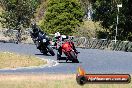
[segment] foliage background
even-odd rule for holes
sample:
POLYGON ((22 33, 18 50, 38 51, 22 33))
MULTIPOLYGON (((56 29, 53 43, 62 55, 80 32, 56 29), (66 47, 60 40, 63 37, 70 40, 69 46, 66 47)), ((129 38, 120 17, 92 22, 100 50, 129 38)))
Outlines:
POLYGON ((58 31, 64 34, 80 36, 86 36, 90 38, 92 37, 101 38, 114 39, 115 33, 116 25, 118 26, 118 34, 117 39, 120 40, 125 40, 132 41, 132 2, 129 0, 0 0, 0 7, 2 7, 2 9, 0 15, 0 22, 2 23, 3 27, 5 27, 9 29, 15 29, 17 26, 22 25, 25 27, 29 27, 32 18, 39 22, 39 24, 43 30, 49 33, 54 33, 58 31), (85 17, 87 14, 89 5, 92 5, 92 9, 94 13, 92 16, 93 20, 92 21, 88 21, 85 17), (122 7, 118 13, 117 8, 117 4, 121 4, 122 2, 122 7), (117 14, 119 15, 119 24, 117 25, 116 22, 116 18, 117 14))
POLYGON ((49 33, 54 33, 58 31, 59 32, 63 34, 71 34, 75 32, 76 27, 78 27, 82 21, 84 14, 83 9, 82 11, 81 5, 78 0, 49 0, 48 2, 48 6, 46 12, 44 16, 43 22, 41 24, 42 29, 45 29, 43 30, 49 33))
POLYGON ((104 32, 106 33, 107 31, 107 35, 109 39, 114 39, 115 34, 116 24, 118 27, 118 32, 117 39, 120 40, 127 40, 132 41, 132 12, 131 14, 132 10, 132 2, 129 0, 93 0, 92 5, 93 3, 94 15, 94 21, 99 21, 100 23, 103 27, 103 28, 107 29, 104 32), (119 8, 119 14, 117 8, 117 4, 122 4, 122 8, 119 8), (117 13, 119 17, 119 24, 117 25, 116 21, 117 13))
POLYGON ((0 4, 3 9, 3 11, 1 15, 0 16, 2 19, 0 19, 1 24, 2 22, 3 27, 10 29, 13 29, 17 27, 18 26, 23 25, 23 27, 28 27, 31 21, 31 18, 33 18, 35 11, 37 7, 40 2, 39 0, 0 0, 0 4))

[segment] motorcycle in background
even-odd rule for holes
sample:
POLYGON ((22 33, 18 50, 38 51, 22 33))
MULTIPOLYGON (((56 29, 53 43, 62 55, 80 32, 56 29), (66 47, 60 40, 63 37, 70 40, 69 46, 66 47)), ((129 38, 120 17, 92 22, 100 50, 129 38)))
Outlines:
POLYGON ((32 38, 37 47, 37 49, 39 49, 41 53, 45 54, 50 53, 53 57, 55 54, 52 47, 51 48, 51 44, 50 40, 46 34, 39 33, 37 38, 36 39, 32 38))

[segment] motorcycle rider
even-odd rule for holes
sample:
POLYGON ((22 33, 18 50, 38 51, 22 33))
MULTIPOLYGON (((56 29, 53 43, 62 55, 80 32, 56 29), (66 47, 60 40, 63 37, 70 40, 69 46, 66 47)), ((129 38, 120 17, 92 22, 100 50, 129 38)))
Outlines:
POLYGON ((41 33, 46 39, 46 33, 43 32, 36 24, 37 23, 31 23, 32 33, 31 31, 31 36, 33 39, 33 40, 35 43, 37 47, 37 49, 40 49, 40 44, 37 42, 36 42, 39 38, 40 37, 39 33, 41 33))
POLYGON ((30 37, 37 38, 39 33, 46 34, 42 31, 41 30, 36 24, 37 23, 31 23, 32 32, 32 36, 30 37))
MULTIPOLYGON (((58 44, 59 47, 57 47, 58 52, 57 53, 57 59, 59 60, 61 58, 62 52, 62 46, 61 48, 63 41, 64 43, 66 39, 67 42, 68 36, 64 35, 62 35, 58 32, 56 32, 55 35, 54 39, 55 38, 54 40, 56 40, 56 44, 55 42, 56 46, 58 41, 59 42, 59 46, 58 44)), ((68 41, 72 46, 72 47, 76 54, 80 53, 76 50, 76 49, 73 42, 72 41, 68 41)))
POLYGON ((64 35, 62 35, 58 32, 56 32, 54 37, 53 40, 54 43, 55 41, 54 46, 56 46, 57 50, 59 47, 57 46, 61 46, 62 42, 66 39, 68 39, 68 36, 64 35))

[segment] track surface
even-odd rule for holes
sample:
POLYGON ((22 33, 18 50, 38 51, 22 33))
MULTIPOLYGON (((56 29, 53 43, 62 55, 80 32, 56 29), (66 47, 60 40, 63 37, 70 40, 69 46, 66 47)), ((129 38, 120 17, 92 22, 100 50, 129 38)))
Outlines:
MULTIPOLYGON (((38 68, 33 68, 27 69, 23 68, 14 70, 0 70, 0 73, 30 73, 28 74, 33 73, 76 73, 79 66, 83 67, 86 71, 88 73, 132 73, 132 53, 130 52, 112 51, 101 50, 93 49, 82 49, 78 48, 77 50, 81 53, 78 56, 80 63, 65 63, 65 61, 57 62, 60 63, 56 66, 48 67, 49 66, 38 68)), ((22 44, 4 43, 0 43, 0 53, 1 51, 12 52, 16 52, 22 54, 32 55, 36 55, 38 57, 54 60, 56 60, 56 55, 54 56, 45 56, 43 55, 37 50, 35 45, 26 44, 22 44)), ((55 52, 56 54, 56 51, 55 52)))

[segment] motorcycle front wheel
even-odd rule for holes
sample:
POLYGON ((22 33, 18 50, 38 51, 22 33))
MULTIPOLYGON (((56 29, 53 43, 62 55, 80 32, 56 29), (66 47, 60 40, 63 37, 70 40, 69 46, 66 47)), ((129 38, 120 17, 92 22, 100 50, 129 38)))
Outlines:
POLYGON ((73 63, 79 63, 79 62, 76 55, 75 56, 75 52, 71 51, 70 53, 71 57, 73 63))

